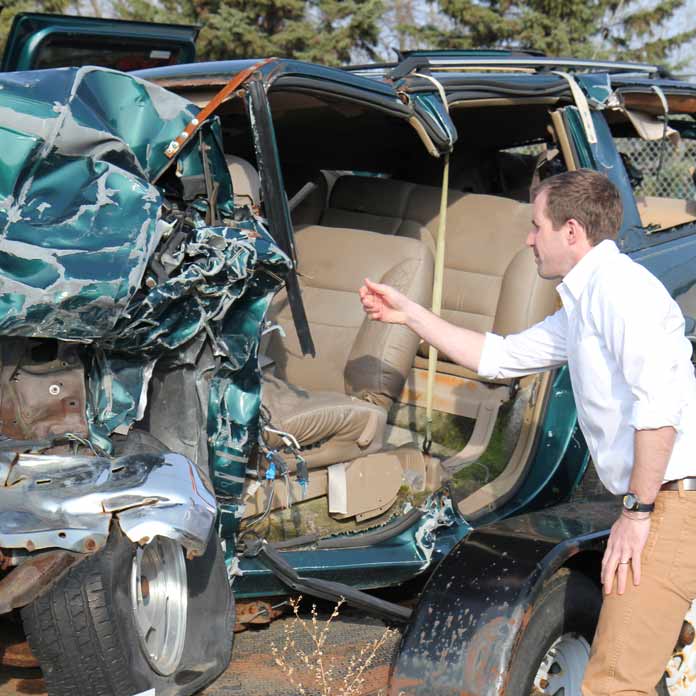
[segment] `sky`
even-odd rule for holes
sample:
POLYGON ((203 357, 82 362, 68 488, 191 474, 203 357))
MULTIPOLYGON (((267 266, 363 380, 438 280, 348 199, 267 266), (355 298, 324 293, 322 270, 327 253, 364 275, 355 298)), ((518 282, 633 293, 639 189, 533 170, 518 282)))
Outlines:
MULTIPOLYGON (((669 24, 668 29, 670 33, 682 30, 683 27, 696 26, 696 0, 688 0, 685 6, 675 16, 669 24)), ((687 61, 685 68, 678 74, 688 74, 690 81, 696 82, 696 39, 677 53, 677 59, 687 61)))

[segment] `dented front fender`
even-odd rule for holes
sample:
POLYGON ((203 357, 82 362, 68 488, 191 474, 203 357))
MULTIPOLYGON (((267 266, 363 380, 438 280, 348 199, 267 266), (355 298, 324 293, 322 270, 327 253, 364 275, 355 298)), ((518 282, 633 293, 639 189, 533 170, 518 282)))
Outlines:
POLYGON ((117 520, 121 528, 131 541, 143 544, 159 535, 180 543, 192 557, 204 552, 217 512, 215 497, 208 479, 194 464, 180 454, 136 454, 115 458, 78 456, 37 455, 0 452, 0 548, 33 551, 55 548, 76 552, 94 552, 106 543, 112 521, 117 520))

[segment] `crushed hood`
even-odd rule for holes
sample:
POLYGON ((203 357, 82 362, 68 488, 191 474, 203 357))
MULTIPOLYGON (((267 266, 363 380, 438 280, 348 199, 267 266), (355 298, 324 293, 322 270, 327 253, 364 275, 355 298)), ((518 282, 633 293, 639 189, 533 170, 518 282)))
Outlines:
POLYGON ((162 151, 197 111, 197 107, 167 91, 118 72, 89 67, 7 74, 0 77, 0 147, 5 165, 0 180, 0 333, 5 335, 42 336, 74 340, 92 340, 107 334, 121 317, 142 280, 145 266, 167 227, 160 222, 162 194, 148 182, 155 171, 167 163, 162 151))
POLYGON ((190 364, 194 370, 201 353, 208 356, 201 388, 201 412, 191 448, 206 452, 194 462, 204 476, 211 472, 217 492, 239 496, 245 462, 256 439, 260 392, 257 356, 261 327, 269 303, 292 264, 275 243, 263 219, 246 208, 235 208, 217 119, 208 119, 179 152, 175 164, 153 185, 169 163, 164 150, 200 112, 191 102, 136 77, 103 68, 85 67, 0 75, 0 147, 5 165, 0 173, 0 337, 54 339, 82 344, 89 444, 98 454, 110 453, 112 432, 125 434, 146 414, 149 381, 161 361, 169 368, 190 364), (207 197, 212 179, 216 200, 213 207, 207 197))

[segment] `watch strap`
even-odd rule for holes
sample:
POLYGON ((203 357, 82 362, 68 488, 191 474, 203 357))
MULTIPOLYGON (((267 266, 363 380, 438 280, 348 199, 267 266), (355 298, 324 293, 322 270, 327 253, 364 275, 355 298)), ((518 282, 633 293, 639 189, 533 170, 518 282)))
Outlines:
POLYGON ((655 503, 641 503, 636 494, 630 492, 622 497, 622 502, 624 509, 630 512, 652 512, 655 507, 655 503))

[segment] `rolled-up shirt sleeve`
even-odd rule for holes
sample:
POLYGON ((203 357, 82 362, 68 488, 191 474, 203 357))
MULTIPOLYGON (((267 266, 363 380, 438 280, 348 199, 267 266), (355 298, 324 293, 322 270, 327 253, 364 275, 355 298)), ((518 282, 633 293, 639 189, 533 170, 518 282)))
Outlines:
POLYGON ((663 286, 652 277, 650 283, 633 284, 633 290, 630 296, 619 288, 613 288, 613 294, 604 294, 604 301, 593 305, 593 315, 610 354, 616 360, 633 397, 628 423, 637 430, 652 429, 668 426, 680 431, 683 408, 691 395, 686 391, 692 381, 686 371, 693 369, 690 360, 691 346, 684 334, 683 315, 663 286))
POLYGON ((486 334, 478 369, 478 374, 483 377, 492 379, 511 378, 532 374, 556 367, 567 361, 566 341, 567 325, 567 316, 563 308, 537 324, 522 332, 504 337, 490 332, 486 334))

